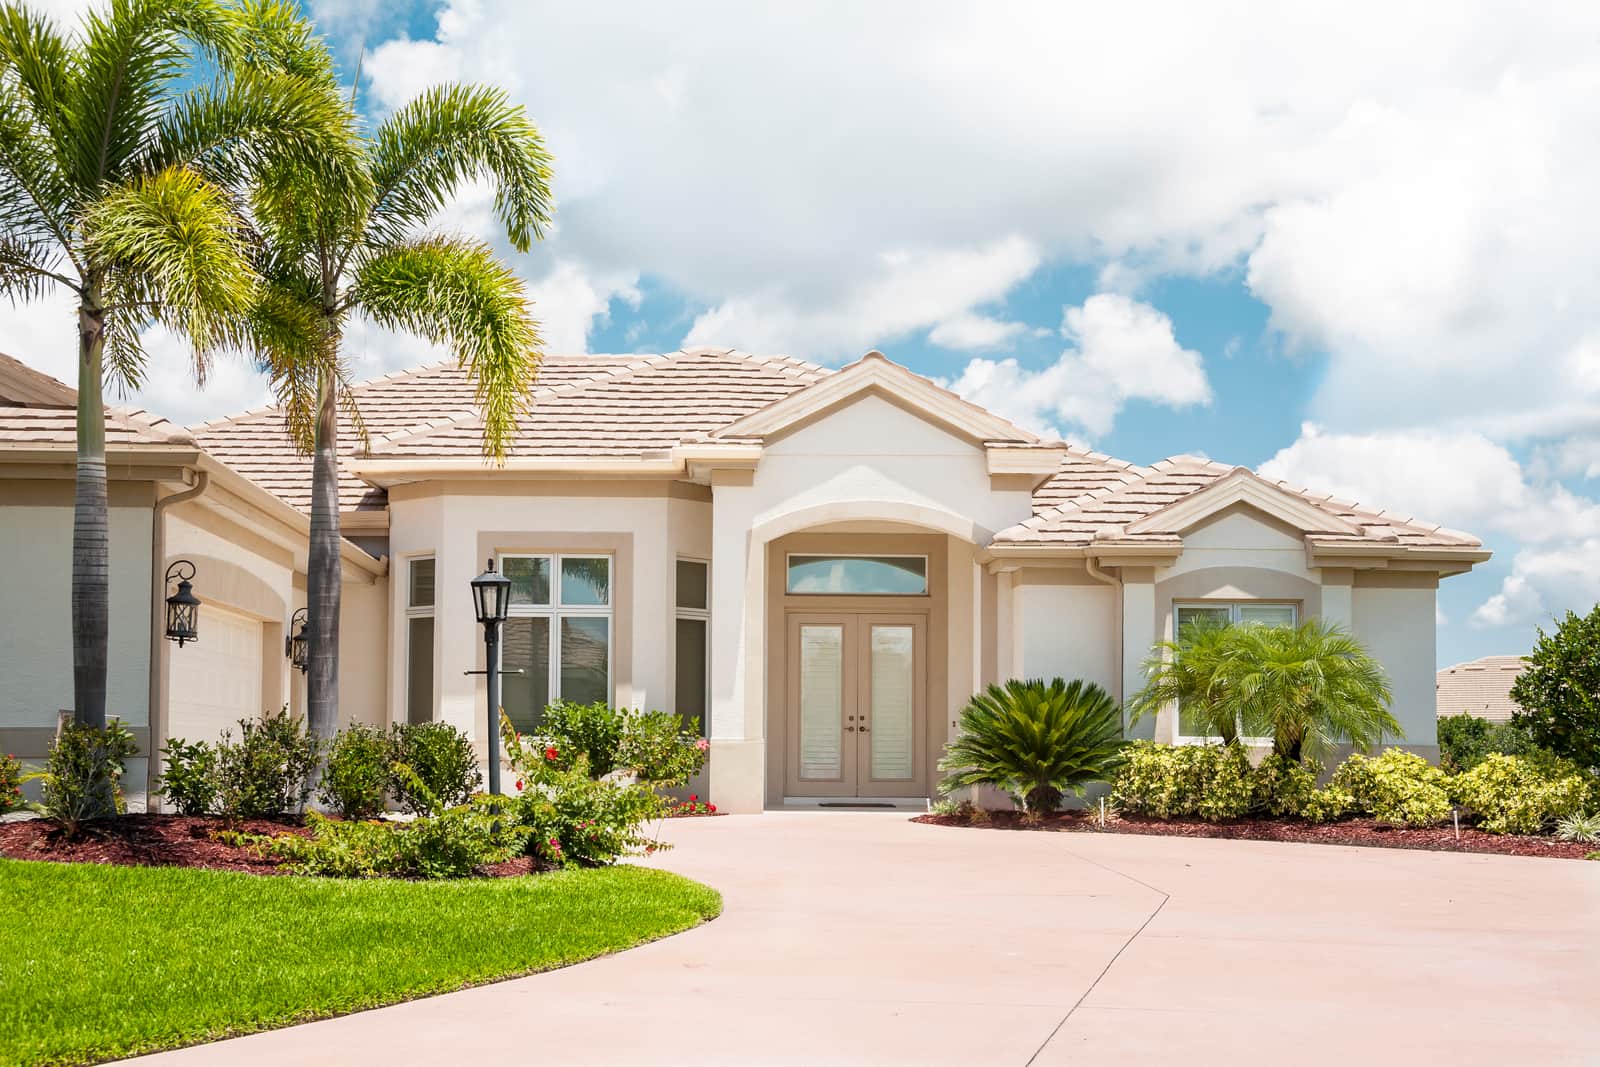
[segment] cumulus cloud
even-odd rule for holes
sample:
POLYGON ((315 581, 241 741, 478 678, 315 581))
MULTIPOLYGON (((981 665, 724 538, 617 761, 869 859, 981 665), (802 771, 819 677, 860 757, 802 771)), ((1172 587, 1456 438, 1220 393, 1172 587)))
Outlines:
POLYGON ((1059 434, 1058 425, 1071 424, 1094 436, 1109 432, 1117 415, 1129 401, 1146 401, 1174 408, 1208 404, 1212 397, 1200 354, 1178 344, 1170 318, 1152 306, 1118 294, 1101 293, 1065 310, 1061 332, 1070 344, 1055 364, 1031 371, 1012 359, 973 359, 949 388, 1027 427, 1059 434))
POLYGON ((934 344, 947 349, 971 350, 1010 348, 1016 337, 1028 329, 1026 323, 1004 320, 968 312, 963 312, 941 322, 929 332, 928 338, 934 344))

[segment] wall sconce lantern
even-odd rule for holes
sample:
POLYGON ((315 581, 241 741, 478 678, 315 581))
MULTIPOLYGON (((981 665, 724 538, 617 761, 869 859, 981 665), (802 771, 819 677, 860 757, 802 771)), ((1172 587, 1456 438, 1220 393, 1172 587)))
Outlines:
POLYGON ((201 601, 192 593, 192 580, 195 575, 195 566, 189 560, 177 560, 167 568, 164 585, 170 589, 176 581, 176 591, 166 598, 166 620, 165 637, 176 642, 180 648, 187 642, 198 641, 198 611, 201 601))
POLYGON ((292 666, 304 674, 309 668, 308 610, 300 607, 293 615, 290 622, 289 633, 285 638, 285 654, 292 666))

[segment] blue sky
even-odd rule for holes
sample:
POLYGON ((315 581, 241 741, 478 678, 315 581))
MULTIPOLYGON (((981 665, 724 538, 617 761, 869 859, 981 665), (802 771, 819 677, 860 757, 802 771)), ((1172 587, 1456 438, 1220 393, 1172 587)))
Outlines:
MULTIPOLYGON (((1535 625, 1600 600, 1600 462, 1600 215, 1591 204, 1600 180, 1600 10, 1591 4, 1543 4, 1535 22, 1516 4, 1477 4, 1441 21, 1428 7, 1356 2, 1325 9, 1255 4, 977 5, 939 0, 769 6, 707 0, 601 6, 502 0, 305 0, 348 71, 365 46, 361 100, 375 121, 425 87, 452 79, 492 81, 526 106, 556 155, 557 228, 528 255, 506 253, 529 282, 551 349, 654 352, 707 342, 840 364, 873 347, 1016 420, 1141 464, 1188 451, 1478 534, 1497 554, 1491 563, 1440 588, 1439 663, 1528 649, 1535 625)), ((180 373, 156 375, 140 401, 183 422, 259 404, 265 384, 246 367, 227 367, 198 395, 180 373)), ((0 345, 56 372, 59 310, 39 305, 0 323, 0 345)), ((433 356, 415 340, 357 328, 348 340, 358 373, 392 370, 433 356)), ((486 189, 467 189, 438 224, 500 242, 486 189)))

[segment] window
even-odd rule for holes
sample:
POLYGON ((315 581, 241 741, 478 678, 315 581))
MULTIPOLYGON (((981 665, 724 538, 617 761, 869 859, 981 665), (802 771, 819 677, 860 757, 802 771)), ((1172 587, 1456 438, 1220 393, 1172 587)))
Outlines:
POLYGON ((709 616, 708 564, 702 561, 679 559, 676 566, 675 686, 675 710, 686 722, 693 721, 699 734, 705 737, 708 696, 708 638, 709 616))
POLYGON ((431 557, 418 557, 408 561, 406 622, 407 636, 406 708, 408 723, 429 722, 433 716, 434 682, 434 642, 435 560, 431 557))
POLYGON ((789 555, 787 565, 787 592, 791 594, 814 595, 926 595, 927 589, 927 556, 837 556, 789 555))
MULTIPOLYGON (((1293 626, 1297 624, 1297 606, 1291 603, 1252 602, 1175 604, 1175 618, 1177 634, 1181 639, 1184 628, 1196 623, 1233 624, 1249 623, 1276 626, 1293 626)), ((1199 727, 1180 705, 1178 721, 1178 741, 1183 742, 1217 741, 1221 739, 1202 735, 1199 727)), ((1248 742, 1266 741, 1271 739, 1243 738, 1248 742)))
POLYGON ((501 556, 501 572, 512 581, 508 618, 502 634, 502 707, 519 732, 537 729, 547 705, 556 700, 578 703, 610 702, 611 687, 612 610, 611 601, 612 560, 609 556, 548 554, 501 556))

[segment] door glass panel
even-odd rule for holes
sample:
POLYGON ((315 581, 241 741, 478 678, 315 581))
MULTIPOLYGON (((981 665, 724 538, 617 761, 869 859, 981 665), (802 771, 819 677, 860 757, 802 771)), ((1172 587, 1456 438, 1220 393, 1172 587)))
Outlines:
POLYGON ((840 557, 793 555, 788 559, 787 592, 793 594, 860 595, 921 595, 927 593, 927 558, 920 556, 840 557))
POLYGON ((801 625, 800 630, 799 670, 800 706, 800 779, 838 779, 842 773, 843 661, 843 628, 836 625, 801 625))
POLYGON ((502 706, 511 722, 519 732, 535 731, 542 721, 549 694, 550 619, 546 617, 512 617, 503 626, 501 657, 502 668, 507 672, 522 670, 520 674, 506 673, 501 676, 501 694, 502 706))
POLYGON ((580 704, 609 703, 609 618, 593 616, 569 616, 560 619, 561 647, 560 694, 563 701, 580 704))
POLYGON ((913 777, 915 693, 914 677, 914 628, 902 625, 876 625, 871 627, 870 650, 870 722, 871 778, 876 779, 909 779, 913 777))

